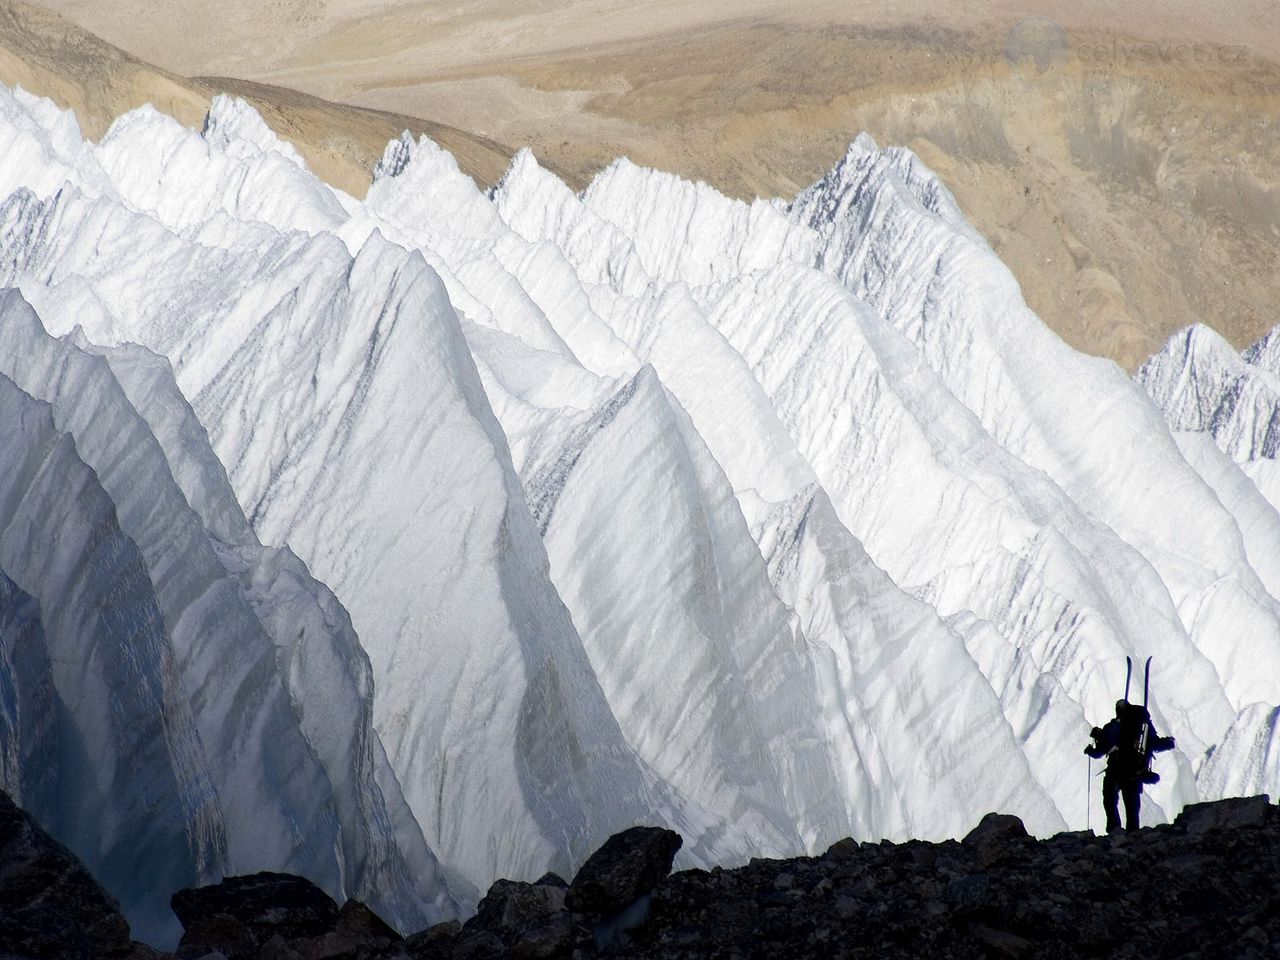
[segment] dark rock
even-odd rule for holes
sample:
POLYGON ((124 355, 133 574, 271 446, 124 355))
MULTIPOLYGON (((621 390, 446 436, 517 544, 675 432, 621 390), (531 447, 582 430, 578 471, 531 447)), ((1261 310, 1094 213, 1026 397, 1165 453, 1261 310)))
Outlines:
POLYGON ((947 899, 956 907, 963 910, 973 910, 987 905, 991 886, 990 879, 985 875, 979 874, 954 879, 947 887, 947 899))
POLYGON ((1162 870, 1172 873, 1192 876, 1205 869, 1216 865, 1220 858, 1209 854, 1193 853, 1185 853, 1163 859, 1160 866, 1162 870))
POLYGON ((999 863, 1015 853, 1023 841, 1029 840, 1029 836, 1021 820, 1014 816, 989 812, 980 822, 962 841, 962 845, 971 851, 979 867, 985 869, 999 863))
POLYGON ((494 933, 510 945, 527 932, 545 925, 565 909, 566 889, 548 884, 534 884, 501 879, 494 882, 478 907, 477 913, 465 926, 466 930, 478 929, 494 933))
POLYGON ((866 874, 856 880, 851 888, 854 893, 862 897, 869 897, 875 894, 880 886, 880 882, 874 875, 866 874))
POLYGON ((1007 931, 995 929, 979 923, 971 925, 970 932, 975 939, 991 948, 1000 955, 1017 959, 1030 955, 1034 948, 1032 941, 1007 931))
POLYGON ((516 943, 511 950, 511 956, 516 960, 549 960, 567 955, 573 945, 575 937, 572 920, 568 912, 561 912, 551 918, 548 922, 526 932, 516 943))
POLYGON ((171 960, 172 954, 162 952, 146 944, 133 941, 125 953, 119 957, 119 960, 171 960))
POLYGON ((406 937, 400 945, 404 955, 414 960, 428 960, 448 955, 451 946, 461 933, 463 926, 456 920, 448 920, 406 937))
MULTIPOLYGON (((502 960, 508 956, 508 947, 500 938, 488 931, 477 929, 465 929, 452 943, 450 952, 446 955, 453 960, 502 960)), ((424 957, 440 956, 427 953, 424 957)))
MULTIPOLYGON (((1172 827, 1139 831, 1117 839, 1076 832, 1037 842, 1012 818, 990 817, 963 842, 837 845, 820 859, 754 860, 744 867, 710 872, 684 871, 668 878, 654 891, 651 917, 625 940, 621 954, 636 960, 742 956, 886 958, 912 956, 959 960, 1001 957, 1246 957, 1280 956, 1280 893, 1273 880, 1280 867, 1280 819, 1273 809, 1232 820, 1231 803, 1213 818, 1241 826, 1209 835, 1172 827)), ((583 959, 594 954, 578 945, 583 959)))
POLYGON ((860 845, 857 841, 851 838, 844 838, 833 843, 824 854, 825 858, 840 860, 855 857, 858 853, 860 845))
POLYGON ((348 900, 339 911, 339 919, 334 929, 318 937, 295 941, 301 952, 303 960, 364 960, 380 953, 401 940, 400 935, 364 904, 356 900, 348 900))
POLYGON ((675 855, 682 845, 682 839, 674 831, 650 827, 634 827, 613 836, 585 862, 568 888, 565 902, 569 909, 581 913, 600 916, 616 913, 651 890, 668 875, 675 855))
POLYGON ((98 884, 77 858, 47 833, 6 794, 0 790, 0 951, 33 958, 57 957, 61 960, 89 960, 127 954, 133 950, 128 925, 115 902, 98 884))
POLYGON ((236 919, 223 914, 196 920, 185 926, 183 936, 178 946, 176 955, 179 960, 197 960, 212 953, 219 953, 229 960, 255 960, 260 945, 244 924, 236 919))
MULTIPOLYGON (((302 949, 304 942, 296 940, 286 940, 280 933, 272 935, 262 946, 257 953, 258 960, 304 960, 302 949)), ((307 948, 311 945, 309 941, 306 944, 307 948)))
POLYGON ((286 942, 299 939, 319 937, 333 930, 338 922, 339 910, 331 898, 309 881, 296 876, 264 872, 247 876, 228 877, 216 885, 181 890, 172 897, 171 906, 185 929, 178 955, 185 957, 197 957, 196 949, 219 950, 233 960, 248 956, 244 943, 247 938, 251 951, 260 949, 273 937, 278 936, 286 942))
POLYGON ((910 854, 914 863, 921 867, 931 868, 937 863, 938 851, 931 844, 916 843, 909 846, 910 854))
MULTIPOLYGON (((1042 842, 1028 837, 1015 817, 987 817, 963 842, 833 845, 822 858, 755 859, 742 868, 667 872, 678 840, 659 856, 644 853, 645 842, 608 844, 597 853, 605 876, 630 874, 631 882, 601 885, 621 892, 593 902, 604 911, 628 897, 622 910, 570 913, 565 904, 591 886, 587 865, 568 889, 553 875, 534 883, 495 882, 466 928, 451 921, 397 942, 393 931, 360 903, 299 909, 323 894, 296 894, 280 910, 262 908, 268 896, 236 897, 188 923, 181 956, 250 960, 584 960, 618 955, 633 960, 832 956, 873 959, 913 956, 955 960, 1044 957, 1053 960, 1077 956, 1274 958, 1280 955, 1280 815, 1265 800, 1251 799, 1190 807, 1177 824, 1113 837, 1066 833, 1042 842)), ((158 960, 153 952, 124 943, 123 950, 65 956, 121 960, 158 960)), ((8 942, 0 941, 0 960, 13 954, 8 942)), ((9 878, 0 865, 0 895, 9 878)))
POLYGON ((369 907, 360 901, 352 899, 345 902, 340 909, 336 932, 341 932, 361 935, 367 937, 385 939, 392 942, 398 942, 401 938, 399 934, 369 907))
POLYGON ((1263 824, 1273 809, 1266 794, 1245 798, 1234 798, 1211 802, 1192 804, 1185 807, 1175 822, 1192 834, 1203 833, 1212 830, 1231 830, 1263 824))
POLYGON ((568 881, 553 872, 548 872, 538 879, 534 884, 557 887, 567 889, 569 885, 568 881))
POLYGON ((963 839, 962 844, 969 846, 992 841, 1006 842, 1024 839, 1029 836, 1022 821, 1016 816, 992 812, 985 815, 978 825, 963 839))

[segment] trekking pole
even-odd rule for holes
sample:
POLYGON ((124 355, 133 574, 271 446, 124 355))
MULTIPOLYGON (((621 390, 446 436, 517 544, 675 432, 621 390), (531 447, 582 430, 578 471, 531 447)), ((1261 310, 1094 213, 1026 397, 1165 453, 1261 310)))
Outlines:
POLYGON ((1087 831, 1091 832, 1091 801, 1092 779, 1091 767, 1092 757, 1087 756, 1087 769, 1088 773, 1086 787, 1086 827, 1087 831))

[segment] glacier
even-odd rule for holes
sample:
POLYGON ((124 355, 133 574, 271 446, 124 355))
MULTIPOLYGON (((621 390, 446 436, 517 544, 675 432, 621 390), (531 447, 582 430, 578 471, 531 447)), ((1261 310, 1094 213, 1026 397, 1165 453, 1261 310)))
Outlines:
POLYGON ((243 101, 218 96, 198 132, 146 106, 120 117, 97 145, 50 102, 0 87, 0 510, 0 783, 86 861, 148 937, 172 935, 166 900, 176 887, 254 869, 291 869, 338 895, 364 898, 404 930, 471 909, 492 879, 570 872, 613 831, 642 821, 669 824, 686 838, 681 862, 705 865, 820 851, 834 840, 958 836, 992 808, 1020 815, 1034 833, 1083 828, 1090 815, 1080 748, 1122 691, 1125 658, 1155 657, 1152 715, 1180 748, 1162 757, 1143 817, 1159 823, 1200 798, 1280 790, 1280 471, 1280 340, 1238 354, 1204 327, 1177 337, 1136 375, 1068 348, 1026 307, 1015 280, 918 157, 859 136, 828 175, 792 200, 733 201, 708 186, 618 160, 576 194, 523 150, 495 188, 483 192, 437 144, 405 136, 389 144, 363 201, 326 186, 243 101))

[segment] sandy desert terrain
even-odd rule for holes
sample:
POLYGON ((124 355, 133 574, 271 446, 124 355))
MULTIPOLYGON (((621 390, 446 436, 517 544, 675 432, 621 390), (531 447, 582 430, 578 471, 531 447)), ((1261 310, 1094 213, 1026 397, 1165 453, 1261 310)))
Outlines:
MULTIPOLYGON (((400 124, 437 135, 481 182, 492 182, 509 151, 526 144, 579 187, 615 155, 709 181, 732 195, 790 195, 828 170, 858 131, 911 147, 944 178, 969 216, 1019 277, 1029 302, 1069 343, 1133 367, 1179 327, 1202 320, 1243 346, 1280 321, 1275 304, 1280 260, 1280 2, 1235 0, 1210 7, 1196 0, 1139 3, 1045 0, 913 4, 909 9, 871 0, 751 0, 710 2, 575 0, 416 2, 412 0, 156 0, 45 0, 45 5, 125 51, 100 44, 92 71, 48 46, 33 86, 101 119, 141 96, 175 104, 189 121, 213 89, 226 88, 253 97, 281 133, 300 141, 319 173, 357 192, 386 134, 400 124)), ((34 54, 13 51, 0 17, 0 78, 9 81, 34 54)))

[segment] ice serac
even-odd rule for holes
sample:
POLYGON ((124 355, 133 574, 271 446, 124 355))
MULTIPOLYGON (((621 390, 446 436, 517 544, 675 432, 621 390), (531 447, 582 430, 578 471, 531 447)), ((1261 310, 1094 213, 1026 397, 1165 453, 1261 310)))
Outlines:
POLYGON ((1156 569, 1196 645, 1212 661, 1234 706, 1280 696, 1280 618, 1276 601, 1249 565, 1239 527, 1179 452, 1157 410, 1144 393, 1112 363, 1073 352, 1027 309, 1013 276, 962 218, 946 187, 907 150, 878 148, 865 136, 854 143, 840 165, 796 200, 791 215, 814 228, 822 240, 815 262, 910 338, 956 397, 977 414, 994 439, 1018 458, 1049 476, 1084 511, 1110 527, 1156 569), (1234 625, 1245 616, 1260 630, 1246 642, 1234 625), (1170 512, 1202 518, 1192 528, 1168 523, 1170 512), (1238 669, 1263 649, 1265 665, 1253 672, 1238 669))
POLYGON ((219 759, 213 781, 223 813, 241 826, 227 837, 227 856, 233 864, 285 863, 324 882, 340 885, 340 867, 335 852, 338 824, 327 804, 328 785, 323 772, 293 720, 290 704, 275 669, 275 653, 238 584, 228 575, 200 523, 173 482, 161 449, 118 385, 105 362, 46 335, 36 316, 16 292, 0 293, 0 369, 23 388, 52 404, 56 423, 74 436, 80 455, 95 472, 114 505, 123 531, 142 551, 173 651, 175 692, 189 703, 203 746, 219 759), (289 823, 310 823, 310 837, 300 846, 290 836, 289 823), (294 775, 281 781, 278 789, 269 787, 268 770, 292 769, 294 775))
POLYGON ((18 718, 19 743, 29 735, 44 743, 36 766, 4 786, 21 790, 32 813, 82 859, 123 905, 140 935, 164 939, 176 933, 176 924, 152 889, 178 889, 207 876, 224 854, 225 826, 205 764, 200 736, 177 686, 174 659, 142 553, 119 527, 113 505, 94 472, 78 457, 72 436, 57 427, 52 407, 19 389, 7 376, 0 375, 0 447, 5 455, 0 474, 0 571, 7 586, 5 654, 0 688, 13 695, 4 712, 18 718))
MULTIPOLYGON (((543 304, 551 327, 601 323, 635 355, 655 362, 612 385, 595 383, 585 368, 599 361, 589 351, 575 348, 576 357, 521 340, 519 329, 495 329, 488 312, 466 333, 496 412, 510 440, 531 506, 544 531, 555 581, 574 616, 611 703, 643 757, 709 808, 764 825, 779 820, 769 790, 780 788, 806 850, 822 846, 850 824, 877 835, 904 835, 908 824, 925 820, 920 800, 896 795, 882 766, 863 774, 856 759, 855 732, 846 715, 861 692, 852 684, 836 688, 830 662, 814 655, 815 643, 777 596, 745 520, 759 512, 758 491, 784 502, 814 479, 747 366, 707 320, 685 285, 654 283, 626 235, 588 209, 523 153, 492 198, 506 223, 496 225, 487 211, 455 219, 432 219, 438 203, 414 208, 417 237, 449 233, 454 273, 481 279, 475 265, 497 250, 515 264, 552 250, 538 261, 573 293, 543 304), (765 781, 746 793, 725 789, 725 756, 736 756, 759 735, 764 743, 815 743, 787 764, 755 761, 745 765, 765 781), (875 805, 850 800, 845 779, 861 777, 886 789, 875 805), (671 726, 663 711, 686 711, 690 699, 702 705, 706 718, 671 726), (705 614, 709 596, 727 597, 718 615, 732 641, 716 640, 721 627, 705 614), (644 658, 667 645, 687 652, 688 665, 644 658), (701 729, 704 722, 737 730, 732 749, 701 729), (722 677, 685 692, 684 669, 703 677, 722 677), (725 469, 745 491, 736 504, 721 474, 725 469), (644 511, 660 521, 638 533, 633 517, 644 511), (655 727, 682 731, 661 744, 648 732, 655 727), (659 381, 680 397, 678 406, 654 389, 659 381), (842 798, 835 807, 814 802, 828 795, 842 798), (562 310, 565 301, 585 304, 581 311, 562 310), (690 469, 711 454, 714 467, 690 469), (792 702, 779 709, 777 689, 792 702), (601 514, 601 502, 620 506, 601 514), (727 700, 718 687, 739 692, 727 700)), ((1061 822, 1032 780, 981 676, 968 664, 978 698, 978 725, 1005 737, 1009 761, 995 792, 1026 800, 1026 813, 1049 828, 1061 822)), ((906 716, 902 700, 882 695, 876 725, 943 732, 943 724, 906 716)), ((943 759, 919 783, 951 792, 943 759)), ((412 175, 417 158, 398 154, 397 177, 412 175)), ((473 185, 455 182, 455 197, 480 202, 473 185)), ((897 663, 903 690, 911 685, 909 656, 897 663)), ((895 755, 890 763, 896 773, 919 761, 895 755)), ((881 573, 880 585, 912 605, 881 573)), ((974 729, 957 723, 957 737, 970 738, 974 729)), ((763 825, 753 830, 766 850, 763 825)), ((536 287, 518 268, 517 279, 536 287)), ((475 297, 486 293, 473 279, 475 297)))
MULTIPOLYGON (((253 537, 226 485, 203 478, 216 462, 164 362, 137 347, 110 351, 154 420, 142 418, 107 360, 90 344, 51 339, 17 292, 0 293, 0 339, 3 370, 51 403, 56 424, 70 433, 112 501, 122 529, 140 549, 163 620, 166 643, 172 652, 168 688, 175 701, 189 706, 199 742, 188 762, 203 772, 221 828, 220 847, 197 880, 264 869, 290 870, 309 877, 336 895, 360 895, 401 926, 413 927, 454 909, 419 831, 395 831, 392 820, 410 822, 371 725, 372 694, 367 665, 340 605, 287 549, 265 550, 253 537), (168 467, 177 462, 210 514, 220 520, 226 540, 210 532, 189 505, 168 467), (167 451, 156 436, 169 438, 167 451)), ((123 896, 163 901, 165 886, 123 896)))
POLYGON ((0 781, 16 802, 48 814, 56 809, 61 766, 56 762, 57 728, 56 696, 42 619, 37 601, 0 570, 0 781))
POLYGON ((207 241, 217 236, 219 214, 240 221, 253 221, 315 233, 334 229, 347 218, 337 192, 311 177, 298 175, 303 162, 292 146, 279 139, 244 101, 222 95, 213 98, 202 132, 191 131, 148 105, 121 116, 105 134, 96 158, 124 201, 134 208, 149 213, 166 226, 178 232, 201 232, 207 241))
MULTIPOLYGON (((613 713, 627 718, 627 741, 658 775, 751 840, 708 852, 724 856, 809 847, 849 831, 836 786, 833 759, 824 747, 812 705, 815 686, 803 645, 770 588, 763 565, 731 493, 682 411, 671 404, 651 368, 644 368, 584 406, 540 407, 541 424, 517 397, 503 398, 496 382, 488 390, 505 428, 516 437, 534 435, 520 473, 548 550, 552 578, 571 613, 613 713), (639 532, 631 519, 643 513, 654 521, 639 532)), ((473 340, 480 358, 493 341, 478 333, 473 340)))
POLYGON ((571 621, 546 575, 546 556, 444 287, 422 257, 367 231, 353 254, 337 239, 222 219, 216 243, 205 244, 195 230, 179 235, 145 215, 68 187, 47 198, 15 192, 1 215, 14 278, 39 302, 48 327, 61 332, 80 322, 95 341, 136 340, 169 357, 258 535, 269 542, 287 542, 342 599, 372 661, 376 686, 375 721, 414 816, 431 844, 463 882, 483 886, 499 875, 538 875, 553 866, 564 872, 618 827, 667 809, 609 713, 571 621), (145 269, 133 254, 148 249, 145 269))
POLYGON ((437 852, 477 886, 503 874, 524 875, 569 855, 584 856, 600 832, 645 808, 646 788, 591 675, 572 623, 546 575, 546 558, 441 280, 421 258, 374 236, 367 238, 356 258, 320 279, 312 274, 303 300, 262 331, 265 342, 236 355, 195 401, 228 426, 217 440, 260 532, 290 542, 345 599, 377 672, 377 723, 414 812, 437 852), (299 405, 264 425, 257 411, 276 401, 281 358, 296 377, 299 405), (277 452, 280 459, 267 474, 261 465, 277 452))
POLYGON ((6 196, 19 185, 43 195, 56 191, 71 177, 92 193, 113 192, 109 179, 98 165, 94 146, 84 140, 73 112, 58 109, 51 101, 33 96, 20 88, 11 89, 0 84, 0 176, 6 196))
MULTIPOLYGON (((1238 519, 1250 561, 1275 597, 1278 555, 1280 548, 1277 508, 1280 504, 1280 470, 1276 458, 1280 424, 1280 382, 1275 357, 1277 338, 1272 333, 1240 354, 1211 329, 1198 324, 1172 336, 1163 349, 1140 368, 1135 377, 1160 408, 1186 458, 1215 491, 1223 506, 1238 519)), ((1280 790, 1277 771, 1276 712, 1274 701, 1245 704, 1221 742, 1208 753, 1199 777, 1209 795, 1239 795, 1280 790)), ((1257 623, 1242 617, 1236 627, 1247 637, 1259 632, 1257 623)))
POLYGON ((1201 324, 1176 333, 1159 352, 1144 363, 1134 376, 1156 402, 1173 430, 1209 433, 1225 453, 1237 464, 1260 459, 1275 459, 1280 450, 1280 379, 1264 364, 1269 352, 1265 339, 1243 357, 1217 333, 1201 324), (1244 357, 1252 355, 1264 362, 1249 362, 1244 357))
MULTIPOLYGON (((568 194, 565 188, 525 157, 518 159, 494 197, 505 218, 530 240, 546 235, 568 251, 585 284, 594 284, 593 301, 634 350, 649 361, 688 412, 731 482, 769 568, 775 591, 793 612, 793 627, 812 661, 818 717, 853 828, 860 835, 902 835, 948 829, 951 812, 959 825, 967 815, 965 791, 950 780, 964 770, 965 743, 1001 743, 1006 762, 985 767, 984 793, 1001 795, 1046 830, 1061 822, 1032 779, 989 690, 960 643, 925 605, 903 593, 866 555, 858 541, 837 518, 826 492, 749 365, 684 286, 674 285, 655 294, 630 240, 616 227, 568 194), (898 747, 903 732, 930 745, 930 763, 898 747), (942 821, 920 801, 929 793, 953 796, 942 821), (948 690, 921 688, 922 678, 949 676, 948 690), (937 703, 953 700, 956 709, 924 709, 934 693, 937 703), (892 656, 876 655, 876 649, 892 649, 892 656), (557 210, 554 221, 542 211, 557 210)), ((749 307, 744 326, 778 308, 772 301, 757 314, 749 307)))
POLYGON ((1263 792, 1272 797, 1280 787, 1280 706, 1258 703, 1245 707, 1222 741, 1207 758, 1200 776, 1207 792, 1217 797, 1253 796, 1263 792))
MULTIPOLYGON (((688 409, 729 476, 749 517, 767 512, 769 500, 803 518, 806 483, 826 490, 841 523, 895 579, 948 618, 974 648, 968 652, 943 625, 933 626, 971 686, 961 688, 962 714, 987 731, 988 744, 1004 743, 1003 783, 986 788, 1023 798, 1028 821, 1048 830, 1079 809, 1078 786, 1067 757, 1087 713, 1096 716, 1115 698, 1107 671, 1086 665, 1119 660, 1131 645, 1160 642, 1188 681, 1161 701, 1179 725, 1210 732, 1223 730, 1232 716, 1210 664, 1190 646, 1160 580, 1136 551, 1081 512, 1062 490, 1002 448, 922 361, 915 346, 836 283, 804 264, 783 264, 698 288, 679 283, 651 305, 638 296, 611 313, 607 302, 624 288, 638 291, 636 259, 673 264, 692 262, 702 278, 730 276, 729 266, 706 267, 702 258, 645 249, 664 242, 644 233, 609 239, 634 217, 624 204, 638 190, 619 181, 651 175, 623 165, 612 168, 582 197, 587 209, 575 209, 526 163, 516 165, 495 198, 507 218, 531 240, 545 235, 576 254, 585 281, 596 285, 592 304, 630 337, 688 409), (1146 585, 1140 603, 1113 584, 1136 579, 1146 585), (548 193, 547 206, 563 213, 554 224, 536 210, 548 193), (1171 637, 1157 641, 1151 620, 1170 628, 1171 637), (1024 778, 1023 753, 1036 774, 1033 784, 1024 778), (1005 718, 990 698, 992 685, 1003 703, 1005 718), (1043 805, 1044 789, 1055 799, 1056 812, 1043 805), (799 464, 788 480, 783 463, 799 464), (744 419, 743 410, 768 413, 744 419)), ((702 215, 717 223, 752 222, 752 209, 669 177, 672 214, 652 199, 645 209, 646 222, 702 215)), ((906 824, 937 819, 906 792, 907 802, 874 827, 898 835, 906 824)), ((924 721, 923 739, 944 755, 950 742, 961 756, 974 731, 963 724, 956 734, 924 721)), ((890 712, 877 718, 881 732, 911 728, 929 712, 890 712)), ((1195 794, 1189 764, 1170 777, 1168 805, 1195 794)), ((863 694, 847 686, 830 699, 838 714, 863 694)), ((911 635, 912 603, 899 593, 900 607, 904 637, 911 635)), ((898 632, 887 615, 874 642, 888 643, 898 632)), ((903 657, 904 690, 919 690, 906 676, 911 658, 903 657)), ((860 728, 854 750, 867 748, 868 729, 860 728)), ((886 732, 891 744, 901 744, 900 733, 886 732)), ((736 264, 740 253, 718 254, 736 264)), ((704 233, 691 225, 680 236, 704 233)))
MULTIPOLYGON (((389 202, 434 171, 433 190, 452 197, 448 204, 418 200, 395 235, 427 244, 436 235, 448 237, 434 247, 452 276, 466 278, 469 298, 486 306, 465 330, 549 554, 552 581, 569 609, 613 713, 628 720, 623 735, 645 763, 687 798, 750 838, 755 850, 784 850, 847 830, 847 821, 814 717, 807 659, 768 583, 763 564, 728 488, 697 434, 667 395, 651 368, 642 367, 590 306, 569 264, 549 245, 530 244, 512 233, 478 190, 433 148, 419 146, 385 167, 398 172, 375 183, 377 210, 401 208, 389 202), (540 306, 537 276, 557 270, 567 296, 540 306), (504 312, 502 302, 527 282, 538 290, 504 312), (631 372, 615 378, 594 376, 589 366, 608 370, 630 361, 631 372), (648 510, 654 522, 638 530, 634 519, 648 510), (458 216, 458 206, 480 205, 475 215, 458 216), (565 336, 554 325, 564 318, 565 336)), ((721 837, 718 855, 745 856, 749 848, 721 837)))
POLYGON ((334 813, 341 828, 341 854, 345 877, 345 893, 375 906, 380 914, 405 930, 450 914, 459 907, 445 885, 443 874, 411 814, 373 723, 373 673, 345 610, 329 589, 313 577, 289 547, 263 547, 240 510, 222 466, 209 446, 206 433, 175 384, 167 361, 134 343, 103 349, 80 338, 79 347, 104 357, 121 387, 157 440, 186 499, 210 532, 210 541, 224 568, 237 580, 264 631, 276 648, 277 665, 302 731, 328 777, 334 813))

